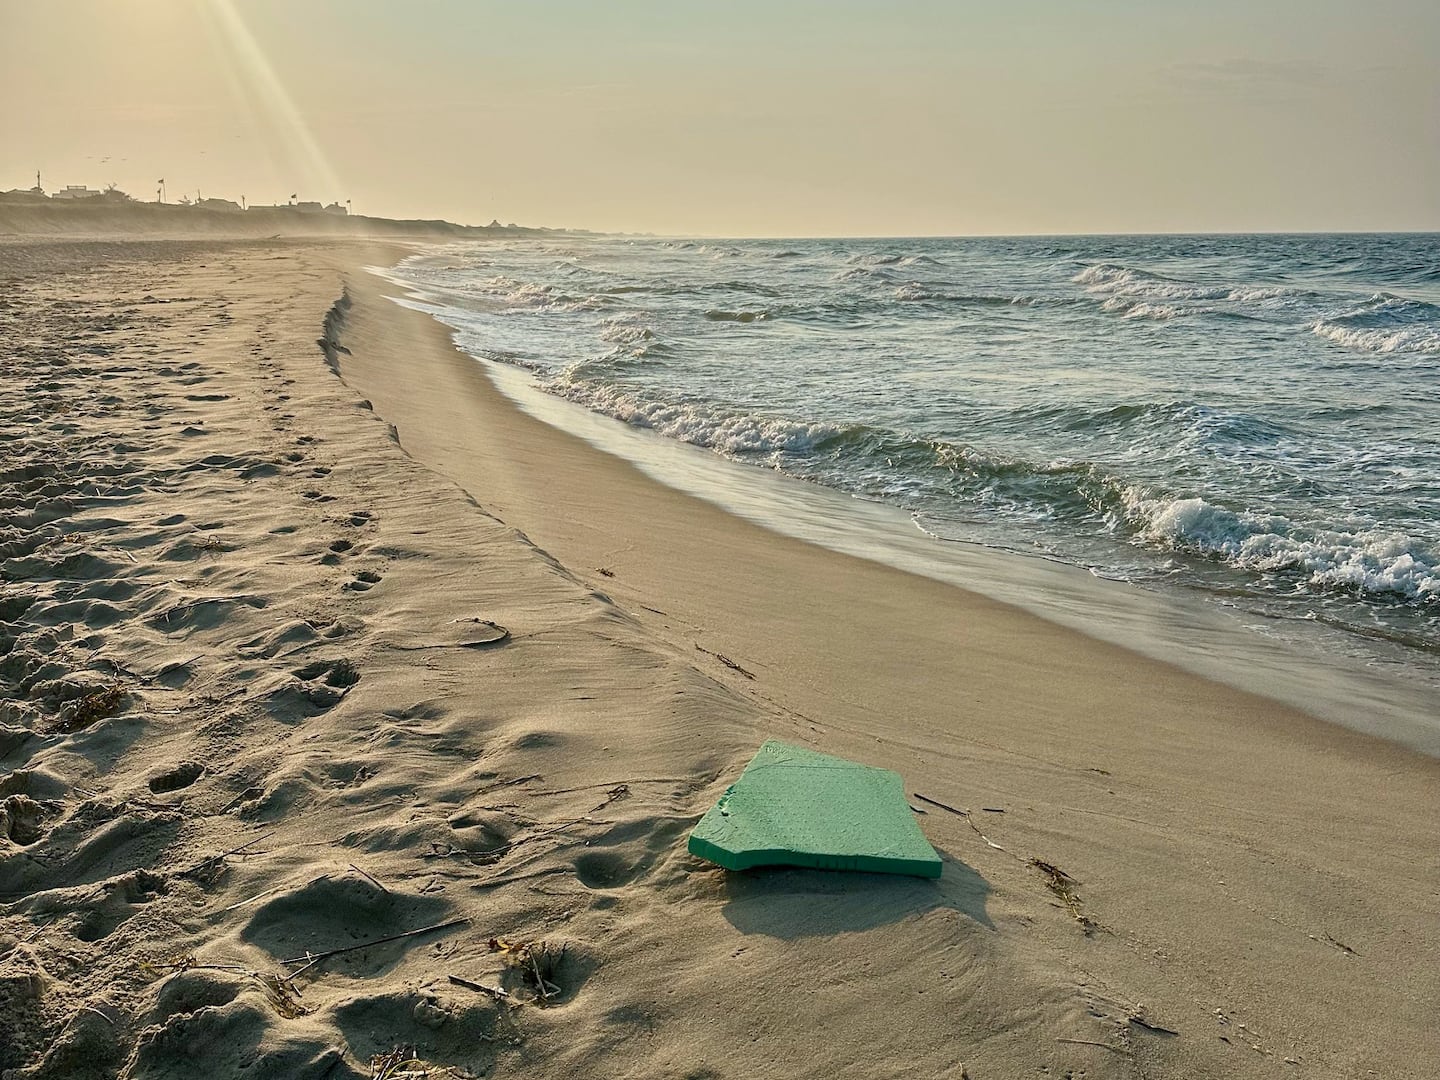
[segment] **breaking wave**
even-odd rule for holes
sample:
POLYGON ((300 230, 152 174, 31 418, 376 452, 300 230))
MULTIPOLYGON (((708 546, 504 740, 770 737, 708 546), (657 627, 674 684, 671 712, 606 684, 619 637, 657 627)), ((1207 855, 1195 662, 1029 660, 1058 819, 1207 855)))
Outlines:
POLYGON ((1311 291, 1275 285, 1243 285, 1191 282, 1148 271, 1102 262, 1086 267, 1071 279, 1092 295, 1102 299, 1102 310, 1120 314, 1126 318, 1170 319, 1190 315, 1215 314, 1246 317, 1293 314, 1312 308, 1317 298, 1311 291))
POLYGON ((543 384, 547 391, 634 426, 732 457, 805 453, 847 431, 843 426, 752 415, 698 402, 673 402, 652 398, 638 391, 586 382, 563 376, 543 384))
POLYGON ((1182 553, 1220 559, 1235 567, 1260 574, 1296 576, 1313 589, 1342 589, 1369 594, 1387 594, 1413 600, 1440 601, 1440 557, 1423 549, 1407 534, 1375 530, 1355 532, 1305 529, 1281 517, 1232 511, 1199 498, 1152 498, 1128 488, 1122 496, 1122 522, 1135 540, 1182 553))
POLYGON ((1311 328, 1315 334, 1347 347, 1378 353, 1421 353, 1440 354, 1440 306, 1385 294, 1376 294, 1364 303, 1341 315, 1317 320, 1311 328))

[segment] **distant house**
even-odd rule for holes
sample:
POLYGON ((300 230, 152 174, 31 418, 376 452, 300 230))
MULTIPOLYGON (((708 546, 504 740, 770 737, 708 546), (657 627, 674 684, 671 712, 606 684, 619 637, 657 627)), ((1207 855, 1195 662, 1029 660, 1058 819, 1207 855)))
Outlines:
POLYGON ((200 208, 209 210, 238 212, 243 208, 235 201, 219 198, 204 198, 193 204, 200 208))
POLYGON ((65 189, 53 193, 52 198, 68 200, 92 198, 104 194, 99 190, 90 189, 84 185, 67 185, 65 189))
POLYGON ((50 201, 44 192, 33 189, 14 189, 7 192, 0 193, 0 202, 31 204, 36 204, 50 201))
POLYGON ((337 202, 324 206, 324 212, 332 214, 344 215, 348 215, 348 208, 337 202))
POLYGON ((312 201, 301 201, 292 205, 294 209, 301 212, 310 212, 315 213, 322 212, 324 208, 320 202, 312 201))

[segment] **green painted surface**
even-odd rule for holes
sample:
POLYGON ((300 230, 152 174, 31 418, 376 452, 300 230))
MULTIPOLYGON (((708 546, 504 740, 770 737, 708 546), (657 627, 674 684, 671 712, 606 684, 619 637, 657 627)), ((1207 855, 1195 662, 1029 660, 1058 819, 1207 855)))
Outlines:
POLYGON ((906 799, 899 774, 771 740, 763 745, 738 779, 699 822, 689 838, 688 851, 732 870, 778 865, 902 874, 933 878, 941 876, 941 860, 921 832, 906 799))

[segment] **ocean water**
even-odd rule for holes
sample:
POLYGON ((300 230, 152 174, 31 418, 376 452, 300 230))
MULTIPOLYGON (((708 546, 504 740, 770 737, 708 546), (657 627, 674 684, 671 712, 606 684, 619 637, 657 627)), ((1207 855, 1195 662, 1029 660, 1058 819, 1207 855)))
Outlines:
POLYGON ((1183 595, 1239 614, 1270 632, 1440 687, 1440 236, 1413 234, 738 241, 591 238, 451 245, 410 259, 387 273, 447 324, 472 356, 527 371, 541 389, 621 422, 756 468, 777 471, 908 514, 921 535, 1071 564, 1161 595, 1183 595))

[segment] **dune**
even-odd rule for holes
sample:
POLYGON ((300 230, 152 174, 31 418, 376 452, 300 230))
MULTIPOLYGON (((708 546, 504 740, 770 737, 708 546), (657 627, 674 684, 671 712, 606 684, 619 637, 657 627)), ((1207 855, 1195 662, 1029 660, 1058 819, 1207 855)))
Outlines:
POLYGON ((0 558, 0 1074, 6 1077, 389 1076, 802 1077, 1425 1077, 1434 1067, 1440 762, 1056 626, 978 595, 781 537, 673 490, 513 407, 429 317, 394 304, 364 265, 397 261, 407 249, 354 239, 26 240, 0 241, 0 417, 6 448, 0 558), (944 870, 937 880, 798 869, 728 872, 686 853, 686 834, 769 737, 899 772, 944 870))

